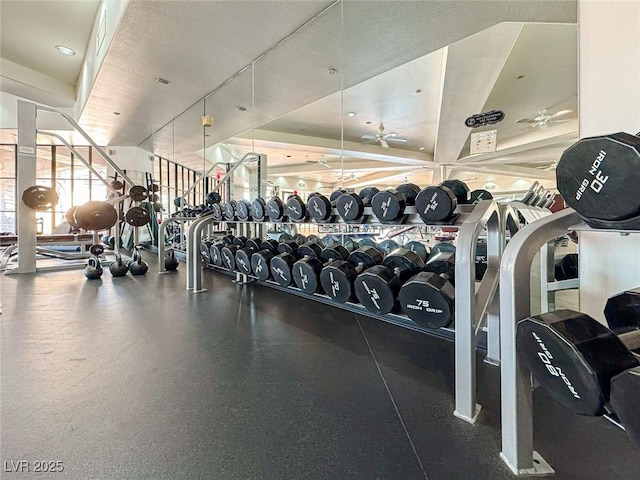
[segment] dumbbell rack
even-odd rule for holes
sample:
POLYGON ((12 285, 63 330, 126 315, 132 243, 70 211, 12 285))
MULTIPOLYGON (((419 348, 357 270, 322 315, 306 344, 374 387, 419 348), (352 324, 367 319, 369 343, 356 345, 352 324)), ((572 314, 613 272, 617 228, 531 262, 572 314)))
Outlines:
MULTIPOLYGON (((636 234, 640 232, 616 230, 598 230, 587 226, 573 209, 568 208, 526 226, 509 244, 503 253, 500 277, 501 290, 500 295, 501 316, 500 321, 502 366, 501 371, 501 411, 502 449, 500 455, 503 460, 516 475, 548 475, 554 473, 553 469, 533 448, 532 386, 529 373, 517 358, 516 343, 517 322, 531 314, 531 303, 529 294, 531 287, 530 269, 536 255, 548 242, 573 230, 580 231, 581 267, 588 253, 597 253, 591 243, 592 239, 582 234, 600 236, 612 233, 623 235, 636 234)), ((629 260, 637 257, 637 246, 629 245, 633 252, 623 250, 616 252, 619 257, 629 260)), ((585 277, 584 269, 580 268, 581 284, 596 281, 585 277)), ((604 279, 598 277, 597 282, 601 290, 604 279)), ((637 271, 630 265, 631 274, 635 276, 637 271)))
MULTIPOLYGON (((458 228, 456 267, 455 327, 432 330, 421 327, 402 314, 392 314, 378 315, 368 311, 364 306, 352 303, 339 303, 322 294, 306 295, 294 287, 283 287, 272 281, 258 281, 255 277, 220 269, 224 272, 235 276, 236 281, 243 283, 255 282, 349 311, 424 333, 455 340, 456 368, 456 407, 454 415, 473 424, 480 408, 476 403, 476 349, 478 345, 487 349, 494 365, 499 363, 499 324, 498 287, 500 260, 505 243, 506 219, 510 216, 515 219, 515 211, 508 206, 499 206, 494 200, 484 200, 475 205, 459 205, 456 211, 455 221, 445 225, 458 228), (487 233, 487 269, 481 282, 477 286, 475 276, 475 248, 479 236, 485 228, 487 233)), ((203 292, 201 274, 203 265, 199 249, 203 231, 206 226, 217 221, 210 217, 195 220, 190 226, 187 235, 187 289, 196 293, 203 292)), ((347 223, 339 220, 331 224, 352 225, 366 225, 387 228, 409 225, 434 228, 444 226, 437 224, 426 225, 415 211, 415 207, 407 207, 403 224, 388 224, 378 222, 367 207, 364 213, 369 216, 366 222, 359 224, 347 223)), ((291 222, 243 222, 235 221, 226 223, 266 224, 264 223, 287 224, 291 222)))

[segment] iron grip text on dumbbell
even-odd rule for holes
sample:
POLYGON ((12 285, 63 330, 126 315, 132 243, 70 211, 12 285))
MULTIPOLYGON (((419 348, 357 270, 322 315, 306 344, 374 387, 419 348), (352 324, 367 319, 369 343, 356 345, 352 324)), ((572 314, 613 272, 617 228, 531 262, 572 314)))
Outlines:
POLYGON ((600 168, 600 166, 604 160, 607 153, 601 149, 589 170, 589 174, 595 177, 590 183, 587 177, 582 181, 575 196, 576 200, 580 200, 584 192, 588 186, 596 193, 599 193, 609 178, 609 175, 605 176, 600 168))
POLYGON ((564 373, 561 367, 552 364, 553 356, 548 349, 540 337, 535 332, 531 332, 538 345, 543 351, 538 352, 538 356, 551 375, 561 378, 571 393, 575 398, 580 399, 580 396, 564 373))

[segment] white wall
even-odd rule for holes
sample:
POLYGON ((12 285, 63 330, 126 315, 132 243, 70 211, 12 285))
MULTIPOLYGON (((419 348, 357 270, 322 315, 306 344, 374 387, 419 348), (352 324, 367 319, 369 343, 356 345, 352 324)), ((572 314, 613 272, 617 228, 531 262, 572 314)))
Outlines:
MULTIPOLYGON (((578 4, 579 26, 579 57, 580 61, 579 80, 580 136, 585 137, 623 131, 636 134, 640 129, 640 1, 614 1, 580 0, 578 4)), ((603 309, 608 297, 623 290, 636 287, 640 284, 637 274, 640 269, 640 256, 637 252, 640 244, 640 234, 633 233, 622 238, 618 232, 596 232, 580 234, 580 310, 604 323, 603 309)))

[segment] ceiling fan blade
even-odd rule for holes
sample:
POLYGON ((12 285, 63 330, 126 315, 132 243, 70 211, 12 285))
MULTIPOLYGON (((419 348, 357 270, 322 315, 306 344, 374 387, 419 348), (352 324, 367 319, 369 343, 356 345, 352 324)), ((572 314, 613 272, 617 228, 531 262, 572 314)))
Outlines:
POLYGON ((378 137, 375 135, 366 134, 362 136, 361 139, 376 140, 378 137))
POLYGON ((305 163, 313 163, 311 164, 319 163, 319 161, 317 160, 306 160, 305 163))
POLYGON ((397 137, 398 133, 396 132, 391 132, 387 134, 385 134, 381 137, 386 140, 395 137, 397 137))
POLYGON ((554 120, 560 117, 573 113, 573 110, 561 110, 556 113, 552 115, 552 119, 554 119, 554 120))
POLYGON ((380 145, 384 148, 389 148, 389 146, 388 144, 384 139, 380 139, 379 141, 380 145))
POLYGON ((398 138, 388 138, 390 139, 385 139, 390 142, 403 143, 407 143, 407 141, 406 139, 398 138))
POLYGON ((522 118, 524 119, 517 120, 516 124, 517 123, 536 123, 537 121, 536 119, 528 118, 522 118))
POLYGON ((334 168, 330 165, 326 163, 322 163, 322 165, 329 169, 333 169, 334 168))

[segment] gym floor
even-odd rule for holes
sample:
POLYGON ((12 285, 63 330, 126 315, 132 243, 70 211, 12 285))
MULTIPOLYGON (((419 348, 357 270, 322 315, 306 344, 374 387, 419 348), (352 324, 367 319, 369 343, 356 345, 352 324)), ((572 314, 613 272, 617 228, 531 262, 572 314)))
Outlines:
MULTIPOLYGON (((227 275, 204 272, 205 294, 185 292, 184 263, 177 272, 159 275, 151 254, 144 253, 151 269, 145 277, 112 278, 107 271, 101 280, 87 282, 80 271, 0 276, 2 297, 1 334, 1 442, 2 478, 147 479, 509 479, 514 477, 500 459, 499 369, 484 364, 478 354, 479 402, 483 407, 476 426, 454 418, 454 350, 451 342, 370 319, 258 285, 236 286, 227 275), (35 462, 63 461, 63 473, 16 473, 14 466, 21 460, 34 472, 35 462)), ((640 479, 640 450, 632 445, 624 433, 602 419, 574 416, 538 389, 534 394, 535 447, 556 470, 556 479, 640 479)))

